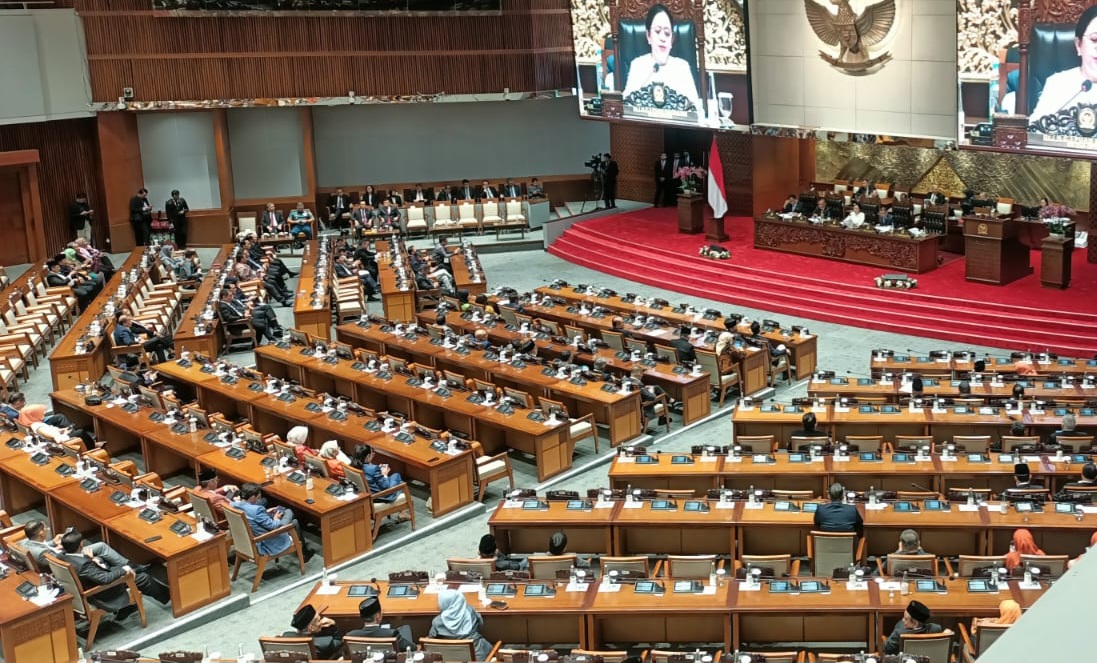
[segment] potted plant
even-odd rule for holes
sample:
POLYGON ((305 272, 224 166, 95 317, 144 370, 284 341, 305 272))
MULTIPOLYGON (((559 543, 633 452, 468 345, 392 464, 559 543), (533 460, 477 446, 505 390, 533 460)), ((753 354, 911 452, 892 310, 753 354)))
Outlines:
POLYGON ((691 195, 695 194, 699 191, 702 179, 706 176, 706 172, 704 168, 695 166, 682 166, 676 171, 674 175, 680 182, 680 193, 687 195, 691 195))

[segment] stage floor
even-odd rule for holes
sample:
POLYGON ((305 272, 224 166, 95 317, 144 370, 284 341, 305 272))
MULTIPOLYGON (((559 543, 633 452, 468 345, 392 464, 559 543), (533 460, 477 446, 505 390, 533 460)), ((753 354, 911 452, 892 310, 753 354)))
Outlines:
POLYGON ((1097 265, 1086 263, 1084 250, 1074 250, 1072 283, 1068 290, 1045 289, 1039 284, 1040 251, 1031 252, 1034 273, 1005 287, 965 282, 963 257, 941 253, 945 263, 932 271, 914 276, 919 285, 912 291, 880 290, 873 281, 887 269, 753 248, 753 219, 729 216, 725 223, 730 239, 722 244, 732 252, 731 260, 715 261, 699 257, 698 250, 706 243, 703 235, 679 235, 675 208, 648 208, 576 224, 549 249, 555 255, 600 271, 681 292, 855 326, 1017 349, 1043 350, 1048 348, 1068 355, 1093 356, 1097 350, 1097 265))

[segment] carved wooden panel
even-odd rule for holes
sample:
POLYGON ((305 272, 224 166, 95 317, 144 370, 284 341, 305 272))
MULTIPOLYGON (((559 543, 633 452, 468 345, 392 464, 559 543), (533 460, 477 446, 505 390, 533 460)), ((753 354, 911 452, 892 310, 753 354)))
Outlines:
POLYGON ((610 129, 611 152, 619 167, 619 174, 617 198, 622 199, 650 202, 654 199, 655 192, 654 165, 664 147, 663 127, 656 125, 620 123, 612 123, 610 129))
POLYGON ((1086 8, 1091 5, 1097 4, 1097 0, 1033 0, 1031 12, 1033 21, 1037 23, 1075 23, 1086 8))
POLYGON ((728 214, 734 216, 753 216, 753 163, 752 138, 749 134, 731 133, 716 133, 717 144, 724 172, 725 193, 729 209, 728 214))
POLYGON ((103 222, 94 224, 95 240, 101 243, 107 236, 101 184, 98 177, 99 161, 94 118, 0 126, 0 151, 35 149, 39 151, 38 179, 41 200, 46 252, 52 256, 74 238, 68 220, 68 206, 74 201, 76 193, 82 191, 88 193, 90 206, 97 212, 95 220, 103 222))

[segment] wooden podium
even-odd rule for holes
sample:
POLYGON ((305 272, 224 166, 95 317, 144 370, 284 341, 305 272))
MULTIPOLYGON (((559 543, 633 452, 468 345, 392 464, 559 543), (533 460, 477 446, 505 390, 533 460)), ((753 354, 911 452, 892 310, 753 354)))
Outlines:
POLYGON ((1074 247, 1074 237, 1054 236, 1049 236, 1042 239, 1041 250, 1041 285, 1046 288, 1063 289, 1068 288, 1071 280, 1072 254, 1074 247))
POLYGON ((964 218, 964 229, 966 264, 966 280, 976 282, 1004 285, 1030 274, 1033 270, 1030 264, 1029 248, 1022 243, 1018 236, 1017 224, 1013 219, 1005 217, 971 216, 964 218))
POLYGON ((705 197, 699 193, 686 194, 681 192, 677 197, 678 205, 678 229, 681 234, 697 234, 703 232, 703 217, 705 197))

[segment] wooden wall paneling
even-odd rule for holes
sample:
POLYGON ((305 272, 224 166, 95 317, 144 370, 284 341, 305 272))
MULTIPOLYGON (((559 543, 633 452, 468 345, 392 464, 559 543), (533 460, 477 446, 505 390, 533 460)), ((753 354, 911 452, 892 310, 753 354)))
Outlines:
MULTIPOLYGON (((80 191, 86 192, 97 217, 95 240, 102 243, 107 236, 103 203, 102 185, 99 176, 99 161, 94 117, 46 122, 6 125, 0 126, 0 151, 37 150, 39 162, 32 176, 38 183, 39 208, 36 214, 41 232, 42 256, 51 255, 75 237, 68 220, 68 207, 80 191)), ((37 231, 30 234, 36 238, 37 231)))
POLYGON ((753 202, 751 214, 756 216, 768 209, 772 209, 781 205, 789 193, 796 194, 800 192, 802 179, 800 170, 801 158, 800 139, 765 136, 752 136, 753 166, 753 202))
MULTIPOLYGON (((725 194, 728 202, 728 214, 732 216, 751 216, 753 212, 753 204, 754 156, 751 135, 742 133, 718 132, 716 136, 717 145, 724 171, 725 194)), ((729 234, 738 231, 729 224, 726 228, 729 234)))
POLYGON ((315 199, 317 186, 313 115, 311 107, 300 108, 300 116, 302 135, 303 167, 305 178, 305 195, 311 199, 315 199))
POLYGON ((30 253, 27 248, 25 218, 27 203, 24 194, 24 184, 21 180, 23 168, 13 166, 0 168, 0 233, 5 237, 5 241, 0 243, 0 265, 12 265, 30 262, 30 253))
POLYGON ((649 202, 653 201, 655 192, 654 165, 664 147, 664 134, 662 126, 653 124, 636 124, 615 122, 610 125, 610 150, 619 167, 617 198, 622 199, 649 202))
POLYGON ((97 115, 98 139, 102 168, 103 189, 106 214, 99 213, 100 224, 104 218, 109 226, 109 245, 112 252, 130 251, 134 246, 134 238, 129 219, 129 201, 143 185, 142 157, 140 147, 136 114, 125 112, 105 112, 97 115))

